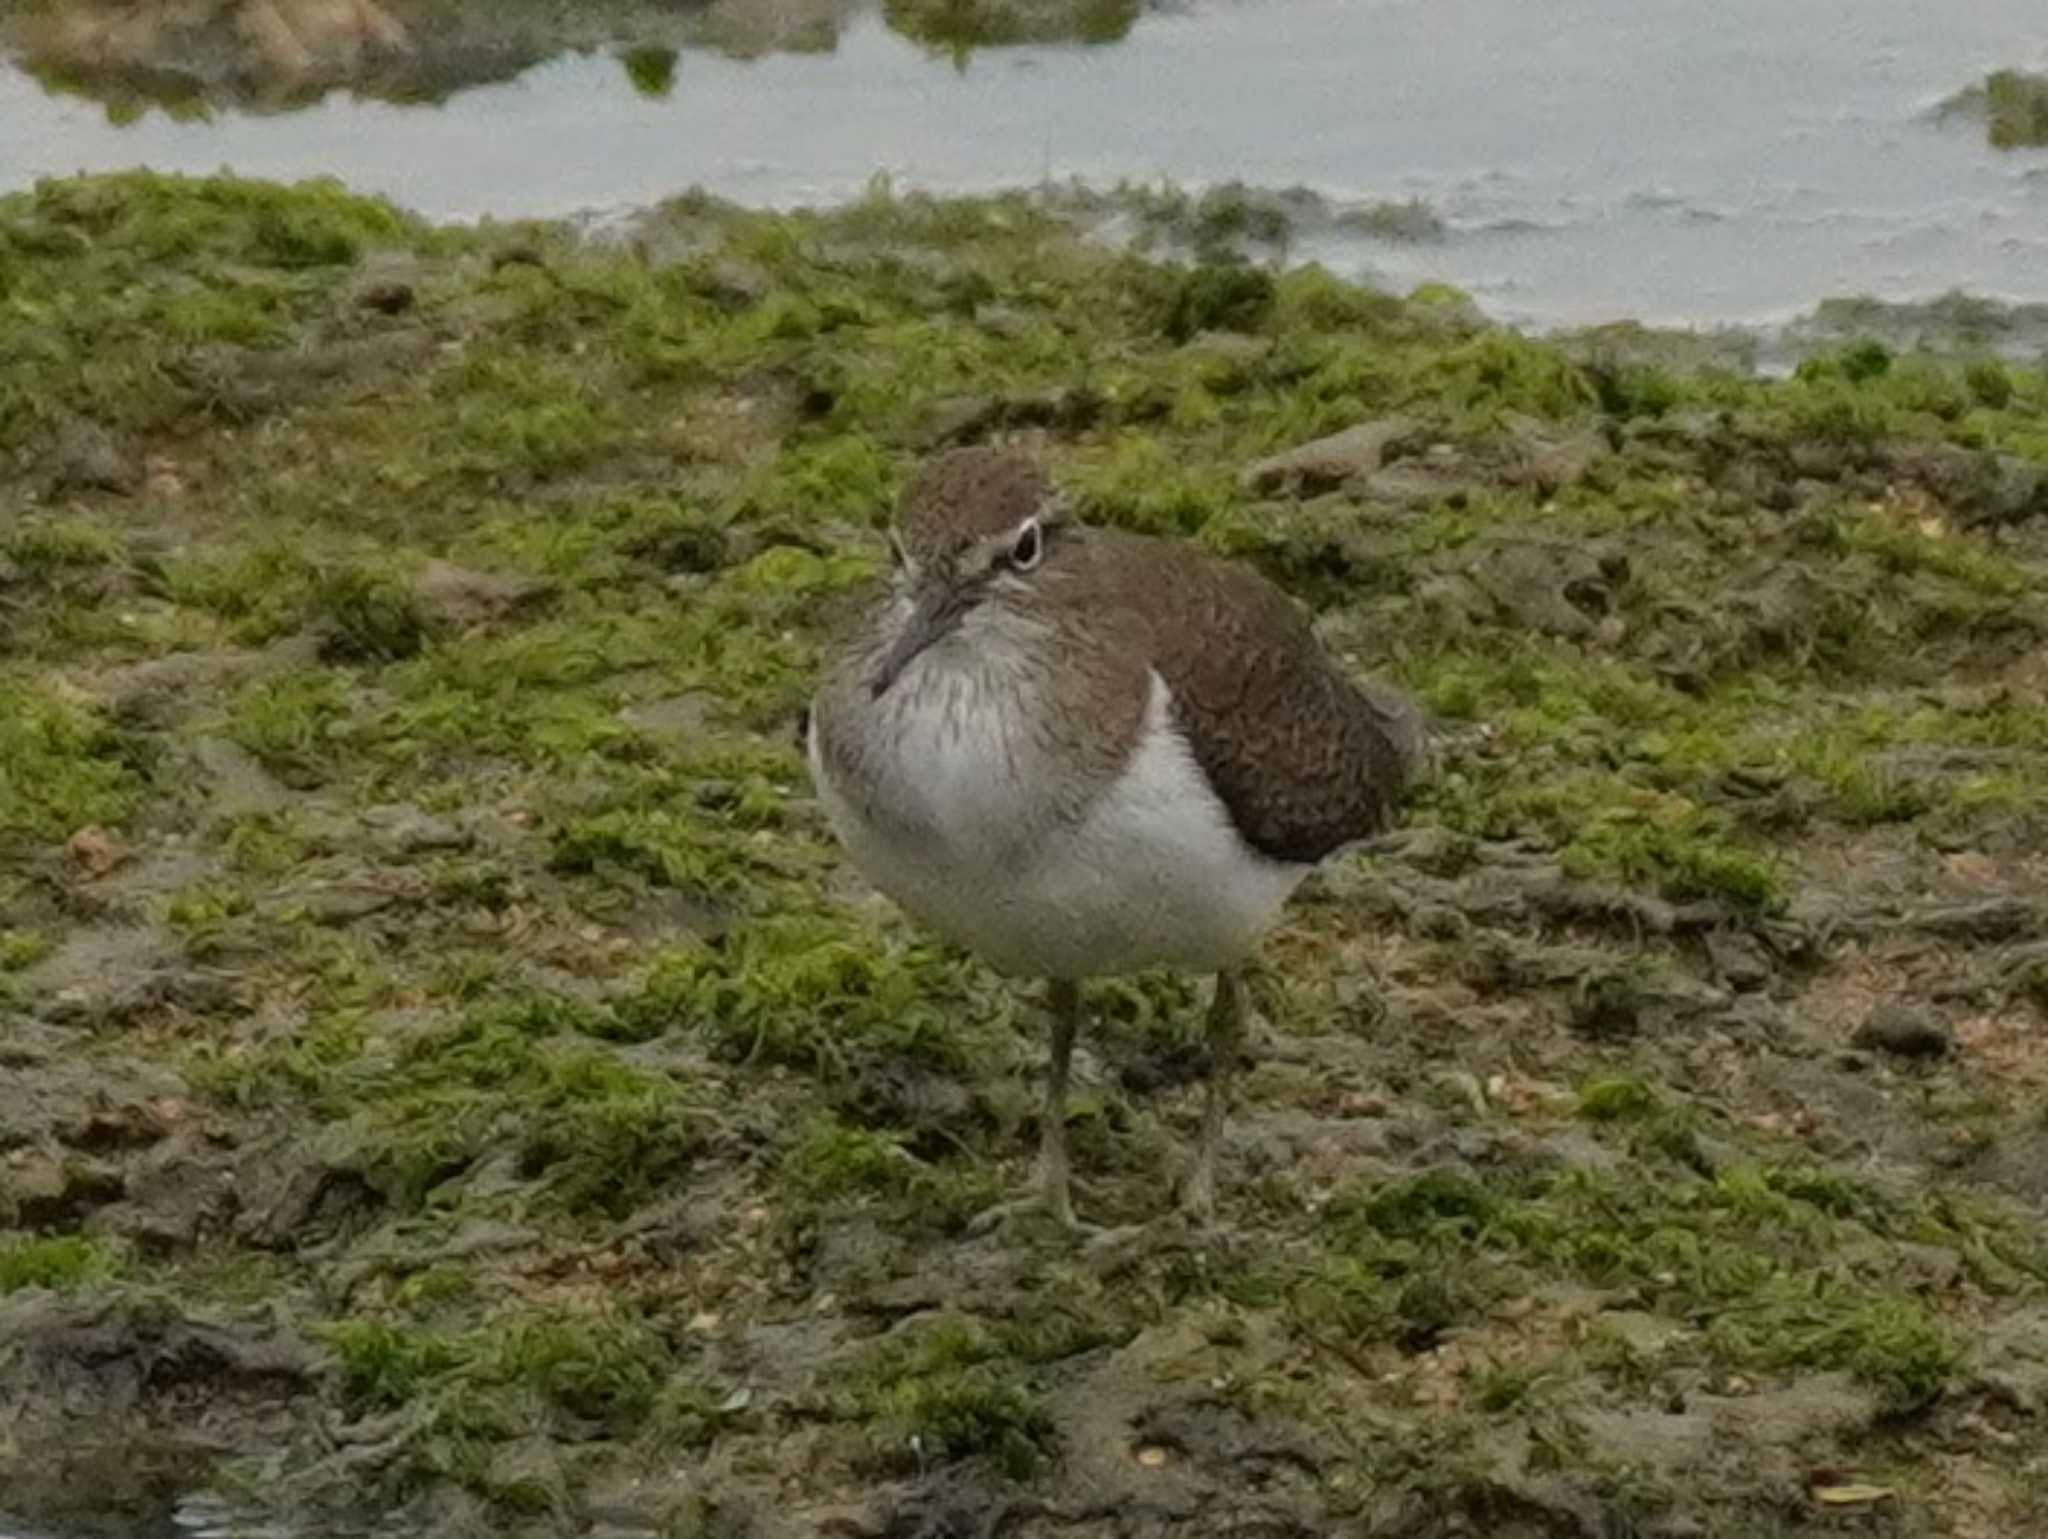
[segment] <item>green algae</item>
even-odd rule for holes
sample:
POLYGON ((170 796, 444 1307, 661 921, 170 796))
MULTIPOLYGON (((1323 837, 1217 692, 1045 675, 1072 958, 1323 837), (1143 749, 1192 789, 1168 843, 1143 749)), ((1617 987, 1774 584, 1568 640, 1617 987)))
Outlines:
POLYGON ((969 1319, 941 1318, 908 1340, 886 1342, 847 1367, 837 1383, 816 1401, 811 1414, 861 1428, 864 1459, 883 1471, 908 1472, 928 1459, 987 1458, 1012 1478, 1026 1478, 1045 1462, 1052 1429, 1034 1394, 1007 1371, 1000 1340, 969 1319))
POLYGON ((963 1018, 959 1007, 983 992, 948 958, 925 945, 902 949, 865 944, 824 920, 781 919, 749 924, 714 950, 683 950, 661 959, 621 1013, 646 1028, 695 1027, 718 1056, 744 1064, 782 1064, 837 1078, 876 1054, 957 1070, 973 1063, 973 1015, 963 1018))
MULTIPOLYGON (((615 241, 538 226, 437 230, 339 190, 134 176, 51 184, 0 203, 10 316, 25 322, 21 372, 0 383, 0 451, 26 513, 0 547, 10 670, 0 689, 0 957, 7 1010, 93 1024, 93 1054, 176 1075, 169 1107, 106 1125, 85 1101, 21 1141, 84 1139, 118 1176, 167 1143, 182 1098, 240 1160, 246 1207, 179 1230, 150 1181, 37 1176, 42 1232, 7 1241, 36 1285, 91 1250, 91 1286, 214 1310, 265 1299, 325 1356, 296 1393, 377 1453, 358 1482, 287 1436, 253 1461, 333 1498, 458 1503, 480 1526, 548 1523, 626 1472, 653 1482, 679 1451, 723 1470, 711 1508, 764 1472, 808 1500, 980 1479, 1054 1499, 1081 1454, 1068 1384, 1185 1332, 1225 1355, 1277 1335, 1281 1361, 1185 1369, 1261 1430, 1314 1420, 1347 1452, 1302 1456, 1303 1525, 1418 1489, 1477 1519, 1514 1512, 1484 1451, 1505 1429, 1604 1513, 1757 1514, 1784 1496, 1750 1478, 1633 1474, 1579 1425, 1591 1408, 1652 1408, 1735 1374, 1783 1386, 1841 1374, 1889 1415, 1909 1470, 1975 1398, 1973 1368, 2042 1289, 2035 1102, 1969 1054, 1915 1068, 1858 1059, 1829 985, 1833 936, 1925 921, 1961 948, 2021 942, 2036 893, 1956 917, 1951 857, 1996 864, 2042 823, 2038 493, 2048 385, 2032 367, 1838 338, 1792 379, 1612 359, 1486 327, 1457 296, 1373 294, 1314 268, 1271 273, 1225 248, 1286 234, 1273 207, 1223 195, 1162 213, 1161 244, 1208 230, 1189 263, 1104 248, 1050 199, 871 196, 838 213, 767 216, 686 198, 615 241), (811 804, 791 732, 830 627, 883 569, 878 527, 910 467, 936 442, 1030 433, 1083 518, 1204 542, 1282 579, 1350 664, 1406 681, 1433 712, 1439 762, 1389 850, 1336 868, 1270 947, 1260 999, 1279 1049, 1248 1074, 1228 1235, 1118 1265, 1041 1235, 977 1241, 966 1220, 1028 1172, 1038 1012, 1007 985, 864 899, 811 804), (1320 434, 1398 414, 1383 460, 1304 498, 1247 489, 1244 466, 1320 434), (1519 1300, 1590 1289, 1676 1333, 1647 1351, 1604 1323, 1522 1342, 1519 1300), (83 418, 149 473, 119 489, 67 472, 63 433, 83 418), (1449 1372, 1453 1409, 1418 1417, 1399 1381, 1468 1341, 1498 1355, 1449 1372), (444 610, 420 576, 434 560, 526 597, 444 610), (224 740, 256 766, 257 805, 235 804, 206 770, 224 740), (777 1333, 816 1331, 835 1368, 813 1379, 774 1356, 777 1333), (369 272, 405 272, 415 307, 393 316, 353 301, 369 272), (139 1248, 77 1238, 142 1210, 139 1248), (1753 948, 1745 996, 1721 977, 1734 944, 1753 948), (1812 1134, 1786 1131, 1787 1105, 1830 1108, 1812 1134), (773 1452, 794 1428, 815 1436, 799 1469, 773 1452), (102 970, 135 987, 70 1002, 102 970)), ((1198 1113, 1199 992, 1152 975, 1097 988, 1069 1131, 1091 1213, 1153 1217, 1198 1113)), ((1968 986, 2034 1011, 2040 965, 1982 951, 1968 986)), ((1140 1368, 1115 1389, 1163 1406, 1175 1373, 1140 1368)), ((1190 1469, 1228 1470, 1172 1412, 1190 1469)))
POLYGON ((620 55, 620 63, 637 94, 653 100, 666 100, 673 88, 678 60, 677 49, 653 45, 624 49, 620 55))
POLYGON ((14 853, 62 839, 82 827, 96 824, 117 825, 133 811, 142 780, 119 733, 101 718, 26 682, 0 678, 0 846, 14 853))
POLYGON ((37 931, 9 930, 0 933, 0 972, 17 972, 43 960, 53 948, 49 938, 37 931))
POLYGON ((251 753, 287 785, 305 789, 323 783, 331 773, 335 729, 345 717, 348 707, 347 677, 336 670, 298 672, 285 679, 259 681, 243 688, 230 702, 223 726, 226 735, 251 753))
POLYGON ((501 1514, 552 1510, 563 1498, 557 1482, 540 1471, 508 1471, 500 1454, 505 1443, 575 1427, 602 1438, 637 1441, 650 1450, 686 1447, 730 1419, 707 1396, 654 1323, 631 1314, 512 1306, 498 1309, 470 1330, 377 1320, 337 1321, 321 1330, 347 1404, 372 1414, 403 1409, 416 1418, 421 1431, 404 1459, 379 1477, 387 1496, 450 1480, 485 1497, 501 1514))
MULTIPOLYGON (((1506 1194, 1451 1174, 1427 1174, 1390 1187, 1341 1196, 1328 1210, 1335 1256, 1297 1286, 1294 1306, 1317 1326, 1341 1328, 1358 1340, 1428 1341, 1529 1286, 1530 1272, 1560 1267, 1599 1287, 1631 1287, 1661 1315, 1702 1325, 1701 1347, 1723 1368, 1772 1372, 1797 1367, 1844 1371, 1871 1384, 1893 1411, 1908 1411, 1934 1400, 1964 1367, 1963 1341, 1953 1328, 1909 1298, 1891 1293, 1879 1272, 1802 1277, 1788 1263, 1809 1247, 1852 1248, 1859 1233, 1940 1233, 1941 1221, 1828 1173, 1803 1169, 1735 1167, 1706 1180, 1680 1176, 1642 1189, 1584 1173, 1524 1180, 1506 1194)), ((1606 1080, 1581 1096, 1582 1113, 1602 1122, 1634 1120, 1651 1108, 1645 1086, 1606 1080)), ((1983 1275, 2005 1288, 2029 1285, 2000 1260, 1983 1275)))
POLYGON ((119 1255, 103 1242, 80 1236, 59 1236, 40 1239, 0 1238, 0 1296, 25 1288, 71 1290, 113 1278, 121 1268, 119 1255))
POLYGON ((963 60, 975 47, 1068 41, 1097 45, 1122 41, 1140 15, 1139 0, 887 0, 882 13, 893 29, 963 60))
POLYGON ((2022 70, 2002 69, 1988 74, 1980 84, 1963 91, 1943 104, 1943 111, 1965 113, 1983 118, 1987 141, 1995 148, 2005 150, 2048 145, 2048 77, 2022 70))

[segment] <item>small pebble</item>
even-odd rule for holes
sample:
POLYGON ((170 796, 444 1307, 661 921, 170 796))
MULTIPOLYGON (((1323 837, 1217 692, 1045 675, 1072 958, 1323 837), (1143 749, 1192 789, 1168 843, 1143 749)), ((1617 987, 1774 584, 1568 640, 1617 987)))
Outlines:
POLYGON ((1954 1038, 1948 1027, 1930 1012, 1908 1005, 1889 1003, 1876 1006, 1851 1038, 1852 1045, 1905 1057, 1940 1057, 1954 1050, 1954 1038))

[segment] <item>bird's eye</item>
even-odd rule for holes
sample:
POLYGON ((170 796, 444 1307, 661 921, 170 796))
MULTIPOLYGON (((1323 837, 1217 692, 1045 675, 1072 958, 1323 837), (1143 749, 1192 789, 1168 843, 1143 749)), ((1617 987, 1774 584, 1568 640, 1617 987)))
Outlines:
POLYGON ((1028 571, 1039 565, 1043 552, 1043 537, 1040 524, 1035 518, 1026 521, 1019 530, 1008 554, 1008 562, 1015 570, 1028 571))

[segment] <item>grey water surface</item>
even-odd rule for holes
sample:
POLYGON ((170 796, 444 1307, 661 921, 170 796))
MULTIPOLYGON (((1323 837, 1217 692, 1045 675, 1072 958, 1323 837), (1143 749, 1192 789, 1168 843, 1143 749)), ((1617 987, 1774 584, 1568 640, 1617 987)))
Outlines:
POLYGON ((1994 68, 2038 66, 2048 55, 2048 14, 2037 0, 1716 0, 1197 0, 1190 9, 1146 14, 1120 43, 982 48, 957 61, 856 12, 828 51, 740 59, 686 50, 664 94, 642 94, 610 53, 567 54, 433 105, 398 105, 340 94, 282 114, 221 110, 198 122, 154 111, 121 125, 95 102, 51 92, 21 68, 0 65, 0 189, 46 174, 137 166, 293 178, 326 172, 437 217, 562 215, 640 207, 692 186, 759 207, 841 202, 886 170, 900 187, 962 192, 1068 179, 1307 187, 1336 200, 1422 199, 1445 223, 1442 238, 1402 241, 1319 233, 1292 253, 1398 288, 1436 279, 1463 287, 1496 317, 1542 327, 1629 318, 1672 324, 1769 324, 1837 294, 1922 299, 1955 289, 2010 300, 2048 300, 2048 152, 1993 150, 1977 123, 1935 120, 1934 106, 1994 68))

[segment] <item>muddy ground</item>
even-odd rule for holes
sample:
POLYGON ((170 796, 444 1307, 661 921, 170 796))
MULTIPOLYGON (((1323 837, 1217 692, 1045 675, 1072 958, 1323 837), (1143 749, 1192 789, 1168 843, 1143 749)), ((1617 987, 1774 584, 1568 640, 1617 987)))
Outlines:
MULTIPOLYGON (((137 1532, 196 1490, 326 1531, 719 1535, 2016 1535, 2048 1523, 2048 927, 2048 379, 2000 360, 1837 346, 1770 384, 1624 329, 1549 345, 1487 327, 1455 293, 1376 296, 1316 272, 1158 263, 1104 249, 1028 200, 870 202, 831 216, 757 217, 690 200, 603 246, 542 226, 436 230, 331 189, 127 178, 52 183, 0 206, 0 1490, 17 1521, 137 1532), (1028 1172, 1042 1032, 1038 1003, 908 928, 840 862, 809 796, 791 734, 825 629, 878 571, 878 522, 918 454, 992 436, 1036 445, 1087 518, 1184 536, 1257 565, 1297 593, 1347 661, 1416 690, 1437 718, 1434 773, 1397 833, 1322 875, 1262 953, 1253 1044, 1213 1235, 1161 1223, 1107 1251, 1025 1227, 972 1238, 965 1219, 1028 1172)), ((1096 987, 1073 1117, 1081 1207, 1100 1222, 1157 1220, 1197 1119, 1201 998, 1192 982, 1154 976, 1096 987)))

